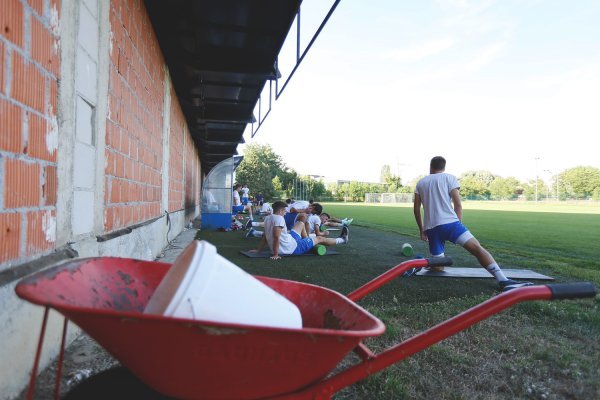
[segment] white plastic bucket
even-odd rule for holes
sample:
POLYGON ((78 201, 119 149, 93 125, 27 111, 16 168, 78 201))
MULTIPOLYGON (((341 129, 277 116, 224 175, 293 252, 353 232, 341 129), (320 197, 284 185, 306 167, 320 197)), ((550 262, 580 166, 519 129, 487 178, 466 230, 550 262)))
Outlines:
POLYGON ((300 312, 296 305, 223 257, 216 253, 216 247, 205 241, 193 241, 178 257, 154 292, 145 309, 145 313, 181 318, 240 324, 302 329, 302 320, 300 312))

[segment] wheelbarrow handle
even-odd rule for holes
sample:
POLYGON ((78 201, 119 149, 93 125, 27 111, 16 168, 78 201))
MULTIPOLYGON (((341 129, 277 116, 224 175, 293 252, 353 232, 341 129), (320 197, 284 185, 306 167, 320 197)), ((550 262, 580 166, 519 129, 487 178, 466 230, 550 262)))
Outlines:
POLYGON ((426 259, 428 263, 428 267, 449 266, 450 266, 454 263, 450 257, 431 257, 433 258, 428 258, 426 259))
POLYGON ((350 293, 346 296, 353 301, 357 301, 399 276, 400 276, 405 272, 413 268, 419 268, 437 266, 447 266, 452 265, 453 261, 450 257, 432 257, 434 258, 420 259, 415 259, 406 261, 393 267, 384 273, 350 293))
MULTIPOLYGON (((598 291, 593 284, 586 282, 579 283, 540 285, 517 288, 493 297, 431 328, 389 348, 376 355, 363 345, 361 351, 365 356, 362 361, 336 374, 305 390, 305 392, 318 393, 324 393, 330 396, 345 387, 350 385, 441 341, 473 325, 518 303, 537 300, 568 299, 586 297, 594 297, 598 291)), ((326 395, 321 398, 328 398, 326 395)))
POLYGON ((592 283, 588 282, 579 282, 575 283, 551 284, 546 285, 551 291, 551 300, 570 299, 580 298, 595 297, 597 294, 597 289, 592 283))

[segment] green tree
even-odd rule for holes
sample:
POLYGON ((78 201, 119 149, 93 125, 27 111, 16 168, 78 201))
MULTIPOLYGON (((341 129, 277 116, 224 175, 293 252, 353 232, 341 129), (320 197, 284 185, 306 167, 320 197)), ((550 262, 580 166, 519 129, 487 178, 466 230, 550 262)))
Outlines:
MULTIPOLYGON (((523 193, 527 200, 531 200, 536 201, 536 181, 537 180, 533 179, 528 182, 524 184, 523 193)), ((537 198, 538 200, 546 198, 549 192, 549 188, 548 188, 543 180, 539 179, 537 181, 537 198)))
POLYGON ((512 199, 518 196, 520 190, 522 192, 522 185, 516 178, 512 177, 504 178, 498 177, 490 183, 489 188, 490 193, 494 198, 499 199, 512 199))
POLYGON ((391 166, 386 164, 382 166, 380 176, 380 183, 387 183, 388 177, 392 175, 391 172, 391 166))
POLYGON ((587 198, 593 196, 594 192, 600 187, 600 169, 588 166, 580 166, 563 171, 559 177, 561 192, 564 190, 568 195, 578 198, 587 198))
POLYGON ((236 170, 236 180, 238 183, 247 184, 251 191, 252 195, 260 192, 268 199, 272 198, 276 195, 272 179, 279 175, 283 189, 286 187, 287 182, 280 177, 285 176, 287 169, 280 156, 275 153, 270 145, 254 144, 248 144, 244 151, 244 158, 236 170))
POLYGON ((460 178, 461 195, 466 198, 469 199, 479 198, 483 197, 488 198, 490 193, 486 184, 483 180, 473 175, 468 175, 460 178))
POLYGON ((386 191, 392 193, 400 191, 402 186, 401 177, 396 175, 392 174, 390 166, 386 164, 381 168, 380 182, 387 186, 386 191))
POLYGON ((490 172, 491 171, 481 170, 475 170, 473 171, 468 171, 464 173, 460 176, 460 179, 467 177, 473 177, 477 180, 481 181, 484 186, 487 187, 498 177, 490 172))
POLYGON ((272 180, 272 184, 273 188, 276 193, 282 193, 283 191, 283 186, 280 178, 278 177, 280 176, 275 176, 272 180))

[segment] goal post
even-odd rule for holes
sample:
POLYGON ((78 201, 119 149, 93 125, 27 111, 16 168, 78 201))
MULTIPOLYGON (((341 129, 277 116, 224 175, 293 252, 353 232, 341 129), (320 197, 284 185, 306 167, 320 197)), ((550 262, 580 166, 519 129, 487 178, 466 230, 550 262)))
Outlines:
POLYGON ((393 204, 396 203, 412 203, 413 199, 413 193, 365 193, 365 203, 393 204))

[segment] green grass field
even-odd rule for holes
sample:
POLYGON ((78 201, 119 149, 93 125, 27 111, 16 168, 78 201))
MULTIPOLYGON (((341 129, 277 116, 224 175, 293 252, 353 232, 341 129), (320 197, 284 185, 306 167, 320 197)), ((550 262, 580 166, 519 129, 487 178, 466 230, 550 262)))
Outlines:
MULTIPOLYGON (((582 205, 547 203, 483 202, 465 202, 463 221, 485 247, 493 253, 499 263, 509 265, 516 264, 522 267, 542 269, 567 275, 575 279, 587 279, 600 283, 600 260, 597 255, 600 248, 600 204, 594 203, 582 205)), ((414 219, 412 205, 382 206, 360 204, 328 203, 323 208, 333 216, 352 216, 362 226, 418 237, 418 232, 414 219)))
MULTIPOLYGON (((338 393, 334 399, 600 399, 600 299, 523 303, 502 312, 338 393)), ((600 265, 595 254, 600 242, 600 215, 598 206, 577 207, 562 205, 526 205, 491 203, 465 203, 464 222, 504 267, 529 269, 555 277, 557 282, 591 281, 600 287, 600 265), (487 204, 492 210, 481 209, 487 204)), ((427 254, 426 244, 418 239, 411 206, 371 206, 360 204, 332 203, 323 205, 334 216, 355 218, 350 230, 350 243, 336 248, 341 254, 323 257, 291 257, 276 261, 245 258, 238 251, 255 248, 258 239, 244 239, 244 231, 224 233, 201 231, 197 237, 214 243, 221 254, 250 273, 308 282, 347 294, 407 258, 401 255, 401 243, 410 242, 417 253, 427 254)), ((409 278, 399 278, 364 298, 358 303, 385 322, 387 332, 380 337, 366 340, 366 345, 377 353, 498 294, 497 285, 493 279, 456 279, 413 276, 409 278)), ((446 252, 457 266, 477 267, 476 260, 459 247, 448 244, 446 252)), ((359 361, 351 354, 342 363, 340 368, 359 361)))

